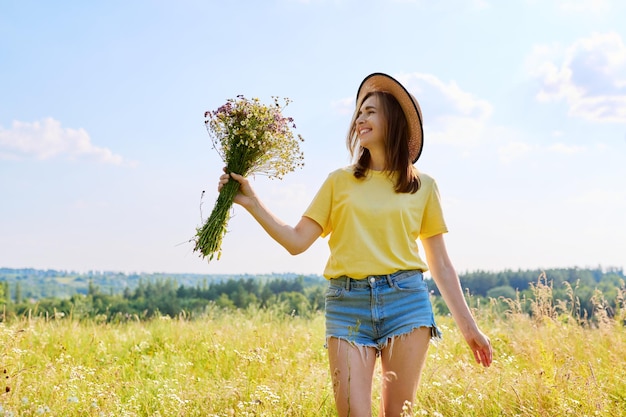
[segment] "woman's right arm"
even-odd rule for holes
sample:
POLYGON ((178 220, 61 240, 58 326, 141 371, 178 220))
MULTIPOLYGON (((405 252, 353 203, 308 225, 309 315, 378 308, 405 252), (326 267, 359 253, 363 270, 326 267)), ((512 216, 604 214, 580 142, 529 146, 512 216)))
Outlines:
POLYGON ((248 179, 240 175, 233 173, 221 175, 218 190, 219 191, 231 178, 240 183, 239 193, 235 196, 234 203, 241 205, 251 214, 269 235, 287 250, 290 254, 295 255, 303 252, 310 247, 313 243, 322 233, 322 228, 318 223, 307 217, 302 217, 295 227, 288 225, 269 211, 258 197, 249 183, 248 179))

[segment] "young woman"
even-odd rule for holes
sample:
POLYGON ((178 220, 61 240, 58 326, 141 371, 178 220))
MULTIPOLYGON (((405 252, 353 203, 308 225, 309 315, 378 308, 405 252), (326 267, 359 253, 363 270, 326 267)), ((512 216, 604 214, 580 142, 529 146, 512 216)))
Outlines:
POLYGON ((441 335, 436 325, 423 272, 429 270, 478 364, 489 366, 492 360, 492 348, 489 340, 478 327, 465 301, 458 277, 447 253, 443 235, 447 230, 443 217, 436 182, 430 177, 417 171, 414 165, 421 153, 423 142, 421 110, 415 98, 397 81, 386 74, 374 73, 365 78, 358 90, 355 111, 346 142, 354 161, 353 165, 331 172, 295 228, 286 224, 271 213, 257 196, 246 178, 234 173, 221 175, 219 189, 232 178, 240 183, 240 190, 234 202, 241 205, 256 219, 269 235, 294 255, 305 251, 320 236, 329 236, 330 256, 323 275, 330 281, 326 296, 326 340, 338 416, 370 416, 373 378, 376 360, 380 357, 383 376, 380 416, 401 416, 403 408, 412 406, 426 357, 430 339, 441 335), (421 240, 425 253, 425 260, 419 255, 417 239, 421 240))

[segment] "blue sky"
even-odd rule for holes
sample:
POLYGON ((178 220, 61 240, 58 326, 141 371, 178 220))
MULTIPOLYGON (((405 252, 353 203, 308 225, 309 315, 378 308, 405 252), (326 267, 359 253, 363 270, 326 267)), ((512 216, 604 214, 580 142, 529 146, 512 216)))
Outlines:
POLYGON ((109 1, 105 2, 4 0, 0 4, 0 267, 137 272, 252 273, 288 272, 321 274, 328 255, 326 240, 319 239, 307 253, 294 257, 272 241, 242 208, 235 207, 220 260, 208 263, 194 254, 191 239, 213 206, 222 165, 205 129, 203 114, 239 94, 269 102, 274 95, 294 100, 284 112, 295 119, 298 133, 304 136, 305 167, 280 181, 257 176, 253 184, 268 206, 285 221, 295 224, 330 171, 349 163, 344 141, 357 88, 366 74, 382 71, 401 79, 420 101, 425 121, 425 147, 417 167, 437 179, 450 232, 445 239, 458 271, 572 267, 626 267, 626 24, 626 3, 617 0, 397 1, 319 0, 217 1, 109 1))

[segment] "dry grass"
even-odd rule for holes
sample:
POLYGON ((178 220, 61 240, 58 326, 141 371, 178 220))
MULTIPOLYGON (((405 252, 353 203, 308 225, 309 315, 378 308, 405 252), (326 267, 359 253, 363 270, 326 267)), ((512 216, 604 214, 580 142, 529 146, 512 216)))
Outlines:
MULTIPOLYGON (((319 314, 309 318, 290 317, 277 312, 255 310, 232 312, 211 310, 201 319, 191 321, 181 318, 111 325, 63 320, 24 319, 10 324, 0 324, 0 416, 335 416, 324 342, 323 316, 319 314)), ((498 314, 495 302, 476 310, 477 319, 493 341, 496 356, 492 367, 486 370, 476 365, 452 320, 446 316, 438 319, 445 339, 431 348, 414 410, 416 416, 626 416, 626 362, 623 358, 626 342, 621 308, 614 320, 598 313, 592 327, 586 319, 575 316, 567 305, 552 304, 550 286, 540 281, 535 288, 534 313, 532 318, 522 312, 523 300, 507 300, 509 308, 505 318, 498 314)))

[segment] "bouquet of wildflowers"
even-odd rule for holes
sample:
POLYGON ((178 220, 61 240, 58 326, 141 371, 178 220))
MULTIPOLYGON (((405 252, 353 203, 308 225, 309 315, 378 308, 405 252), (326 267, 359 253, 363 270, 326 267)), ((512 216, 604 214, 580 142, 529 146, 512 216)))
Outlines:
MULTIPOLYGON (((250 100, 240 95, 235 99, 230 99, 216 110, 205 112, 205 123, 213 144, 225 164, 227 172, 232 172, 245 176, 252 174, 262 174, 281 179, 285 174, 303 166, 303 154, 300 149, 300 143, 304 139, 299 135, 295 136, 292 130, 296 127, 292 118, 283 116, 282 111, 291 101, 285 97, 282 107, 278 97, 273 97, 275 103, 269 106, 263 105, 256 97, 250 100)), ((208 257, 210 261, 217 255, 218 260, 221 253, 221 243, 226 230, 234 198, 239 188, 239 183, 231 179, 221 190, 212 212, 202 227, 197 228, 194 251, 199 251, 203 257, 208 257)))

